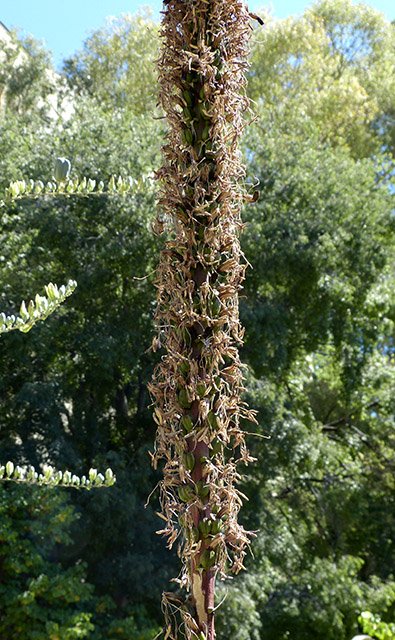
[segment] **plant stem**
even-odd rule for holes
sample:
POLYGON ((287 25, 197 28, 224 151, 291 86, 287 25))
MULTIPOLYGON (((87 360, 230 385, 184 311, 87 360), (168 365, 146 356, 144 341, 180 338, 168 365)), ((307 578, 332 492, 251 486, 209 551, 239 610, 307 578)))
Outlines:
MULTIPOLYGON (((164 346, 166 352, 155 371, 150 391, 156 402, 155 419, 158 424, 154 464, 165 458, 164 476, 161 486, 161 502, 170 546, 182 535, 179 551, 184 567, 179 583, 191 593, 180 611, 187 640, 214 640, 214 600, 216 575, 240 571, 249 535, 237 521, 241 500, 235 485, 238 479, 237 462, 250 462, 239 421, 242 416, 254 421, 254 416, 241 401, 242 369, 237 348, 243 336, 238 314, 238 294, 245 272, 238 236, 243 227, 240 214, 243 192, 240 182, 245 175, 237 147, 244 125, 243 114, 249 107, 244 93, 246 60, 249 31, 249 16, 245 5, 237 0, 169 0, 163 13, 162 34, 163 46, 159 66, 160 100, 169 125, 167 141, 162 150, 164 162, 156 177, 160 180, 159 212, 156 229, 159 234, 169 222, 170 235, 161 254, 157 280, 158 298, 156 317, 159 334, 152 347, 164 346)), ((171 619, 167 617, 167 632, 177 634, 170 631, 171 619)))

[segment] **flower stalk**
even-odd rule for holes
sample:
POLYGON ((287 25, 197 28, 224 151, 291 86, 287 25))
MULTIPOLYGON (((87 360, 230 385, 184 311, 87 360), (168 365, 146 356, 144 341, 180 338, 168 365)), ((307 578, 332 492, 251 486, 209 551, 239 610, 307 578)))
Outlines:
POLYGON ((241 400, 243 378, 238 346, 242 344, 243 332, 239 319, 238 298, 246 267, 238 237, 243 228, 241 209, 244 193, 242 184, 245 173, 238 148, 238 141, 245 125, 244 115, 250 107, 245 91, 250 19, 247 7, 238 0, 168 0, 162 18, 162 51, 159 63, 159 98, 169 125, 166 143, 163 148, 163 165, 156 175, 160 183, 159 212, 154 229, 158 234, 169 226, 169 237, 160 256, 156 285, 158 289, 156 319, 158 331, 152 347, 165 350, 149 388, 155 404, 154 418, 158 426, 153 460, 154 466, 164 459, 164 475, 161 485, 161 507, 166 526, 161 532, 167 536, 170 548, 176 541, 183 566, 178 582, 189 594, 186 599, 173 593, 165 593, 166 637, 176 639, 178 626, 188 640, 214 640, 215 578, 240 571, 251 535, 237 521, 243 496, 237 488, 239 462, 247 464, 252 460, 245 445, 240 418, 255 420, 254 414, 241 400))

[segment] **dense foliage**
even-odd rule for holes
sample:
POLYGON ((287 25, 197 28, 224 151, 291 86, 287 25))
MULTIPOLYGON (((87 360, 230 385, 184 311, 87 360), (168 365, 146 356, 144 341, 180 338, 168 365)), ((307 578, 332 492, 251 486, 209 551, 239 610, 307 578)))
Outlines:
MULTIPOLYGON (((245 527, 259 531, 246 574, 221 587, 217 626, 219 638, 249 640, 347 640, 358 631, 360 612, 369 611, 386 623, 395 619, 394 396, 394 242, 393 191, 388 185, 393 173, 395 28, 373 9, 341 0, 321 1, 299 18, 270 20, 254 34, 249 90, 260 118, 248 129, 244 147, 249 185, 259 181, 260 200, 246 209, 242 248, 253 267, 247 273, 241 312, 246 331, 242 359, 250 365, 245 397, 259 412, 259 437, 248 436, 251 450, 258 460, 248 471, 242 490, 250 497, 242 511, 245 527)), ((148 462, 155 431, 146 388, 156 357, 147 351, 152 339, 155 290, 153 273, 161 244, 151 233, 156 194, 146 190, 127 198, 115 195, 18 201, 0 208, 0 310, 8 314, 50 281, 77 280, 78 288, 57 313, 25 335, 14 331, 0 340, 0 459, 32 464, 46 463, 81 474, 91 467, 111 467, 117 475, 116 487, 89 492, 1 487, 0 572, 0 637, 123 639, 151 640, 161 624, 160 594, 176 571, 175 561, 155 532, 162 524, 155 514, 155 496, 144 510, 145 499, 158 480, 148 462)), ((73 110, 60 108, 56 118, 47 105, 46 54, 31 44, 24 63, 29 69, 28 77, 12 64, 12 51, 0 63, 0 83, 9 85, 9 98, 0 127, 0 193, 12 179, 50 180, 57 155, 69 157, 75 174, 106 180, 113 174, 143 176, 157 169, 163 128, 156 102, 152 60, 156 54, 156 25, 146 16, 119 19, 91 37, 84 49, 64 66, 68 85, 58 85, 59 98, 72 102, 73 110)))

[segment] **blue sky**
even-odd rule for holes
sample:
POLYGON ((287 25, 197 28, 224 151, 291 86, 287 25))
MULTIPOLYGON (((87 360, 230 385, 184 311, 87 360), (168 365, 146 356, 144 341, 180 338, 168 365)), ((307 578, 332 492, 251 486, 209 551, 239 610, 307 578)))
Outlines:
MULTIPOLYGON (((62 60, 81 48, 85 39, 94 31, 103 25, 107 16, 119 16, 123 13, 134 13, 143 6, 150 6, 158 18, 162 5, 161 0, 152 0, 148 2, 140 2, 136 0, 67 0, 63 2, 55 2, 51 0, 8 0, 0 4, 0 20, 6 27, 11 28, 20 27, 22 34, 31 34, 37 39, 43 41, 48 49, 52 51, 55 64, 58 69, 62 60)), ((266 3, 261 0, 249 0, 250 10, 255 11, 264 6, 271 7, 273 13, 276 17, 281 18, 302 13, 311 3, 305 0, 274 0, 266 3)), ((385 13, 389 20, 395 20, 395 0, 364 0, 365 3, 385 13)))

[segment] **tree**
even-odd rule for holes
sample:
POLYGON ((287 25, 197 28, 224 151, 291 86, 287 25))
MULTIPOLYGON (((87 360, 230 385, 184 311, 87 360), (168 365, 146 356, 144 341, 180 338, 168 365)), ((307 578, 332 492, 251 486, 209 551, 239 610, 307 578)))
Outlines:
MULTIPOLYGON (((254 268, 247 275, 241 313, 247 331, 243 356, 257 377, 247 381, 249 403, 257 409, 262 434, 272 436, 268 447, 252 440, 252 454, 263 462, 242 490, 250 497, 246 526, 263 531, 254 547, 255 560, 249 564, 252 575, 237 588, 246 601, 250 628, 246 638, 255 638, 257 616, 261 622, 259 637, 273 639, 318 637, 348 638, 358 631, 358 614, 365 606, 390 621, 394 602, 393 579, 388 567, 393 566, 394 540, 389 480, 393 466, 393 441, 390 431, 394 416, 392 366, 393 300, 390 292, 393 285, 393 198, 383 169, 387 160, 380 155, 357 159, 355 149, 331 138, 323 145, 321 126, 332 126, 328 120, 304 128, 303 91, 298 104, 295 93, 295 109, 273 122, 271 113, 245 138, 251 165, 248 172, 261 180, 261 200, 249 208, 242 248, 254 268)), ((277 69, 286 64, 287 53, 281 50, 277 55, 274 43, 260 63, 277 69)), ((236 626, 239 616, 232 605, 235 595, 219 614, 219 627, 236 626)), ((263 73, 255 67, 251 82, 263 73)), ((367 124, 366 134, 374 134, 367 124)))
POLYGON ((112 108, 125 110, 139 116, 144 116, 150 113, 157 103, 155 64, 158 52, 157 24, 152 20, 150 11, 146 9, 133 15, 124 14, 119 18, 108 18, 106 26, 93 33, 91 37, 85 42, 84 49, 75 56, 64 63, 64 71, 73 90, 88 94, 94 102, 105 106, 108 111, 112 108))
POLYGON ((347 150, 320 146, 319 136, 315 134, 306 139, 287 133, 283 134, 277 127, 263 134, 248 136, 251 161, 250 172, 260 180, 262 199, 247 212, 247 225, 243 246, 247 259, 252 263, 256 255, 260 255, 247 279, 242 306, 243 317, 249 328, 245 343, 245 355, 253 366, 257 377, 284 374, 301 354, 314 352, 329 341, 333 342, 344 364, 344 374, 352 387, 358 371, 382 331, 381 317, 391 311, 388 303, 383 309, 383 299, 374 295, 386 264, 391 261, 393 241, 392 196, 385 181, 377 183, 377 160, 354 160, 347 150))
POLYGON ((53 98, 58 89, 56 74, 50 70, 50 56, 40 44, 31 37, 18 40, 16 32, 9 32, 9 38, 2 43, 2 53, 0 73, 0 103, 3 114, 12 113, 21 119, 39 116, 47 125, 50 119, 51 103, 48 99, 52 94, 53 98))
POLYGON ((393 101, 394 29, 381 13, 363 4, 354 4, 349 0, 322 0, 314 3, 300 18, 291 17, 281 21, 265 18, 265 31, 254 44, 252 52, 253 73, 249 83, 249 91, 265 121, 273 122, 284 131, 288 130, 307 137, 313 128, 318 131, 320 142, 349 148, 354 157, 371 157, 383 150, 393 153, 393 101))
POLYGON ((66 568, 62 566, 57 551, 60 546, 72 543, 68 530, 76 514, 62 493, 40 488, 10 484, 0 487, 0 508, 1 516, 0 539, 0 596, 1 600, 0 631, 2 639, 11 640, 21 634, 28 640, 47 637, 52 639, 63 638, 70 640, 87 637, 93 628, 88 602, 91 596, 92 586, 85 582, 85 569, 83 565, 66 568))
MULTIPOLYGON (((41 325, 25 339, 15 332, 0 344, 2 363, 1 460, 13 459, 18 465, 50 463, 59 469, 70 468, 72 473, 81 473, 90 467, 112 466, 119 473, 120 483, 112 498, 74 493, 70 498, 82 516, 72 532, 74 544, 61 550, 62 560, 69 566, 88 560, 89 582, 95 586, 95 598, 106 598, 105 603, 91 606, 92 622, 98 637, 131 637, 154 627, 149 621, 160 615, 158 603, 163 575, 170 574, 171 560, 161 561, 162 545, 155 535, 154 509, 143 510, 143 505, 154 481, 147 465, 146 441, 153 437, 145 383, 151 375, 152 359, 144 353, 150 342, 153 293, 145 276, 151 272, 156 250, 149 220, 153 206, 153 190, 146 181, 127 202, 122 194, 101 194, 87 199, 83 193, 71 199, 61 195, 43 196, 6 201, 0 212, 2 219, 2 308, 8 316, 19 307, 20 297, 40 288, 48 273, 78 278, 80 297, 70 299, 71 305, 61 311, 52 324, 41 325), (130 468, 144 457, 143 470, 132 473, 130 468), (115 526, 127 511, 124 529, 115 526), (103 530, 103 515, 99 506, 106 506, 106 526, 103 530), (135 580, 144 573, 152 580, 135 580)), ((30 145, 36 150, 28 160, 25 155, 26 149, 15 147, 12 164, 9 155, 3 157, 3 190, 15 179, 52 181, 54 158, 60 151, 73 160, 72 175, 88 175, 107 184, 113 174, 133 174, 136 180, 154 168, 155 142, 159 135, 159 125, 136 117, 128 137, 123 133, 131 124, 130 116, 103 112, 86 97, 79 101, 71 118, 30 134, 30 145)), ((3 136, 17 135, 21 123, 10 113, 4 123, 3 136)))
MULTIPOLYGON (((253 548, 255 559, 248 563, 250 576, 235 583, 218 614, 218 627, 224 634, 240 625, 241 616, 235 604, 243 594, 245 638, 348 638, 358 631, 358 614, 366 606, 387 621, 393 619, 394 598, 391 571, 394 553, 392 495, 393 441, 390 431, 394 413, 392 389, 393 279, 393 196, 388 186, 392 160, 372 151, 385 148, 381 129, 372 124, 383 116, 384 102, 371 120, 357 121, 360 137, 371 142, 358 149, 356 132, 346 141, 337 139, 337 118, 348 114, 346 107, 324 118, 313 108, 305 110, 318 95, 311 91, 315 77, 307 59, 295 66, 295 58, 310 44, 322 60, 326 48, 315 41, 316 30, 309 31, 308 14, 300 20, 280 21, 264 29, 264 55, 260 38, 253 44, 253 64, 249 87, 262 118, 245 136, 246 155, 251 161, 248 172, 261 181, 260 201, 246 209, 247 226, 242 238, 242 249, 255 268, 247 273, 240 313, 247 332, 242 356, 254 373, 247 382, 249 404, 259 410, 260 433, 272 436, 269 445, 251 439, 251 453, 261 461, 242 489, 251 499, 244 509, 245 527, 262 530, 253 548)), ((391 54, 392 26, 372 11, 371 20, 381 25, 379 33, 369 32, 376 46, 389 46, 383 58, 391 54)), ((322 36, 331 26, 340 30, 347 16, 334 4, 332 14, 316 28, 322 36)), ((349 81, 360 82, 353 52, 348 62, 349 81)), ((334 62, 330 58, 314 71, 322 78, 334 62)), ((375 67, 370 57, 369 73, 384 73, 376 57, 375 67)), ((360 18, 366 19, 365 8, 359 7, 360 18)), ((358 19, 357 8, 352 13, 354 26, 358 19)), ((319 15, 322 3, 314 7, 319 15)))

